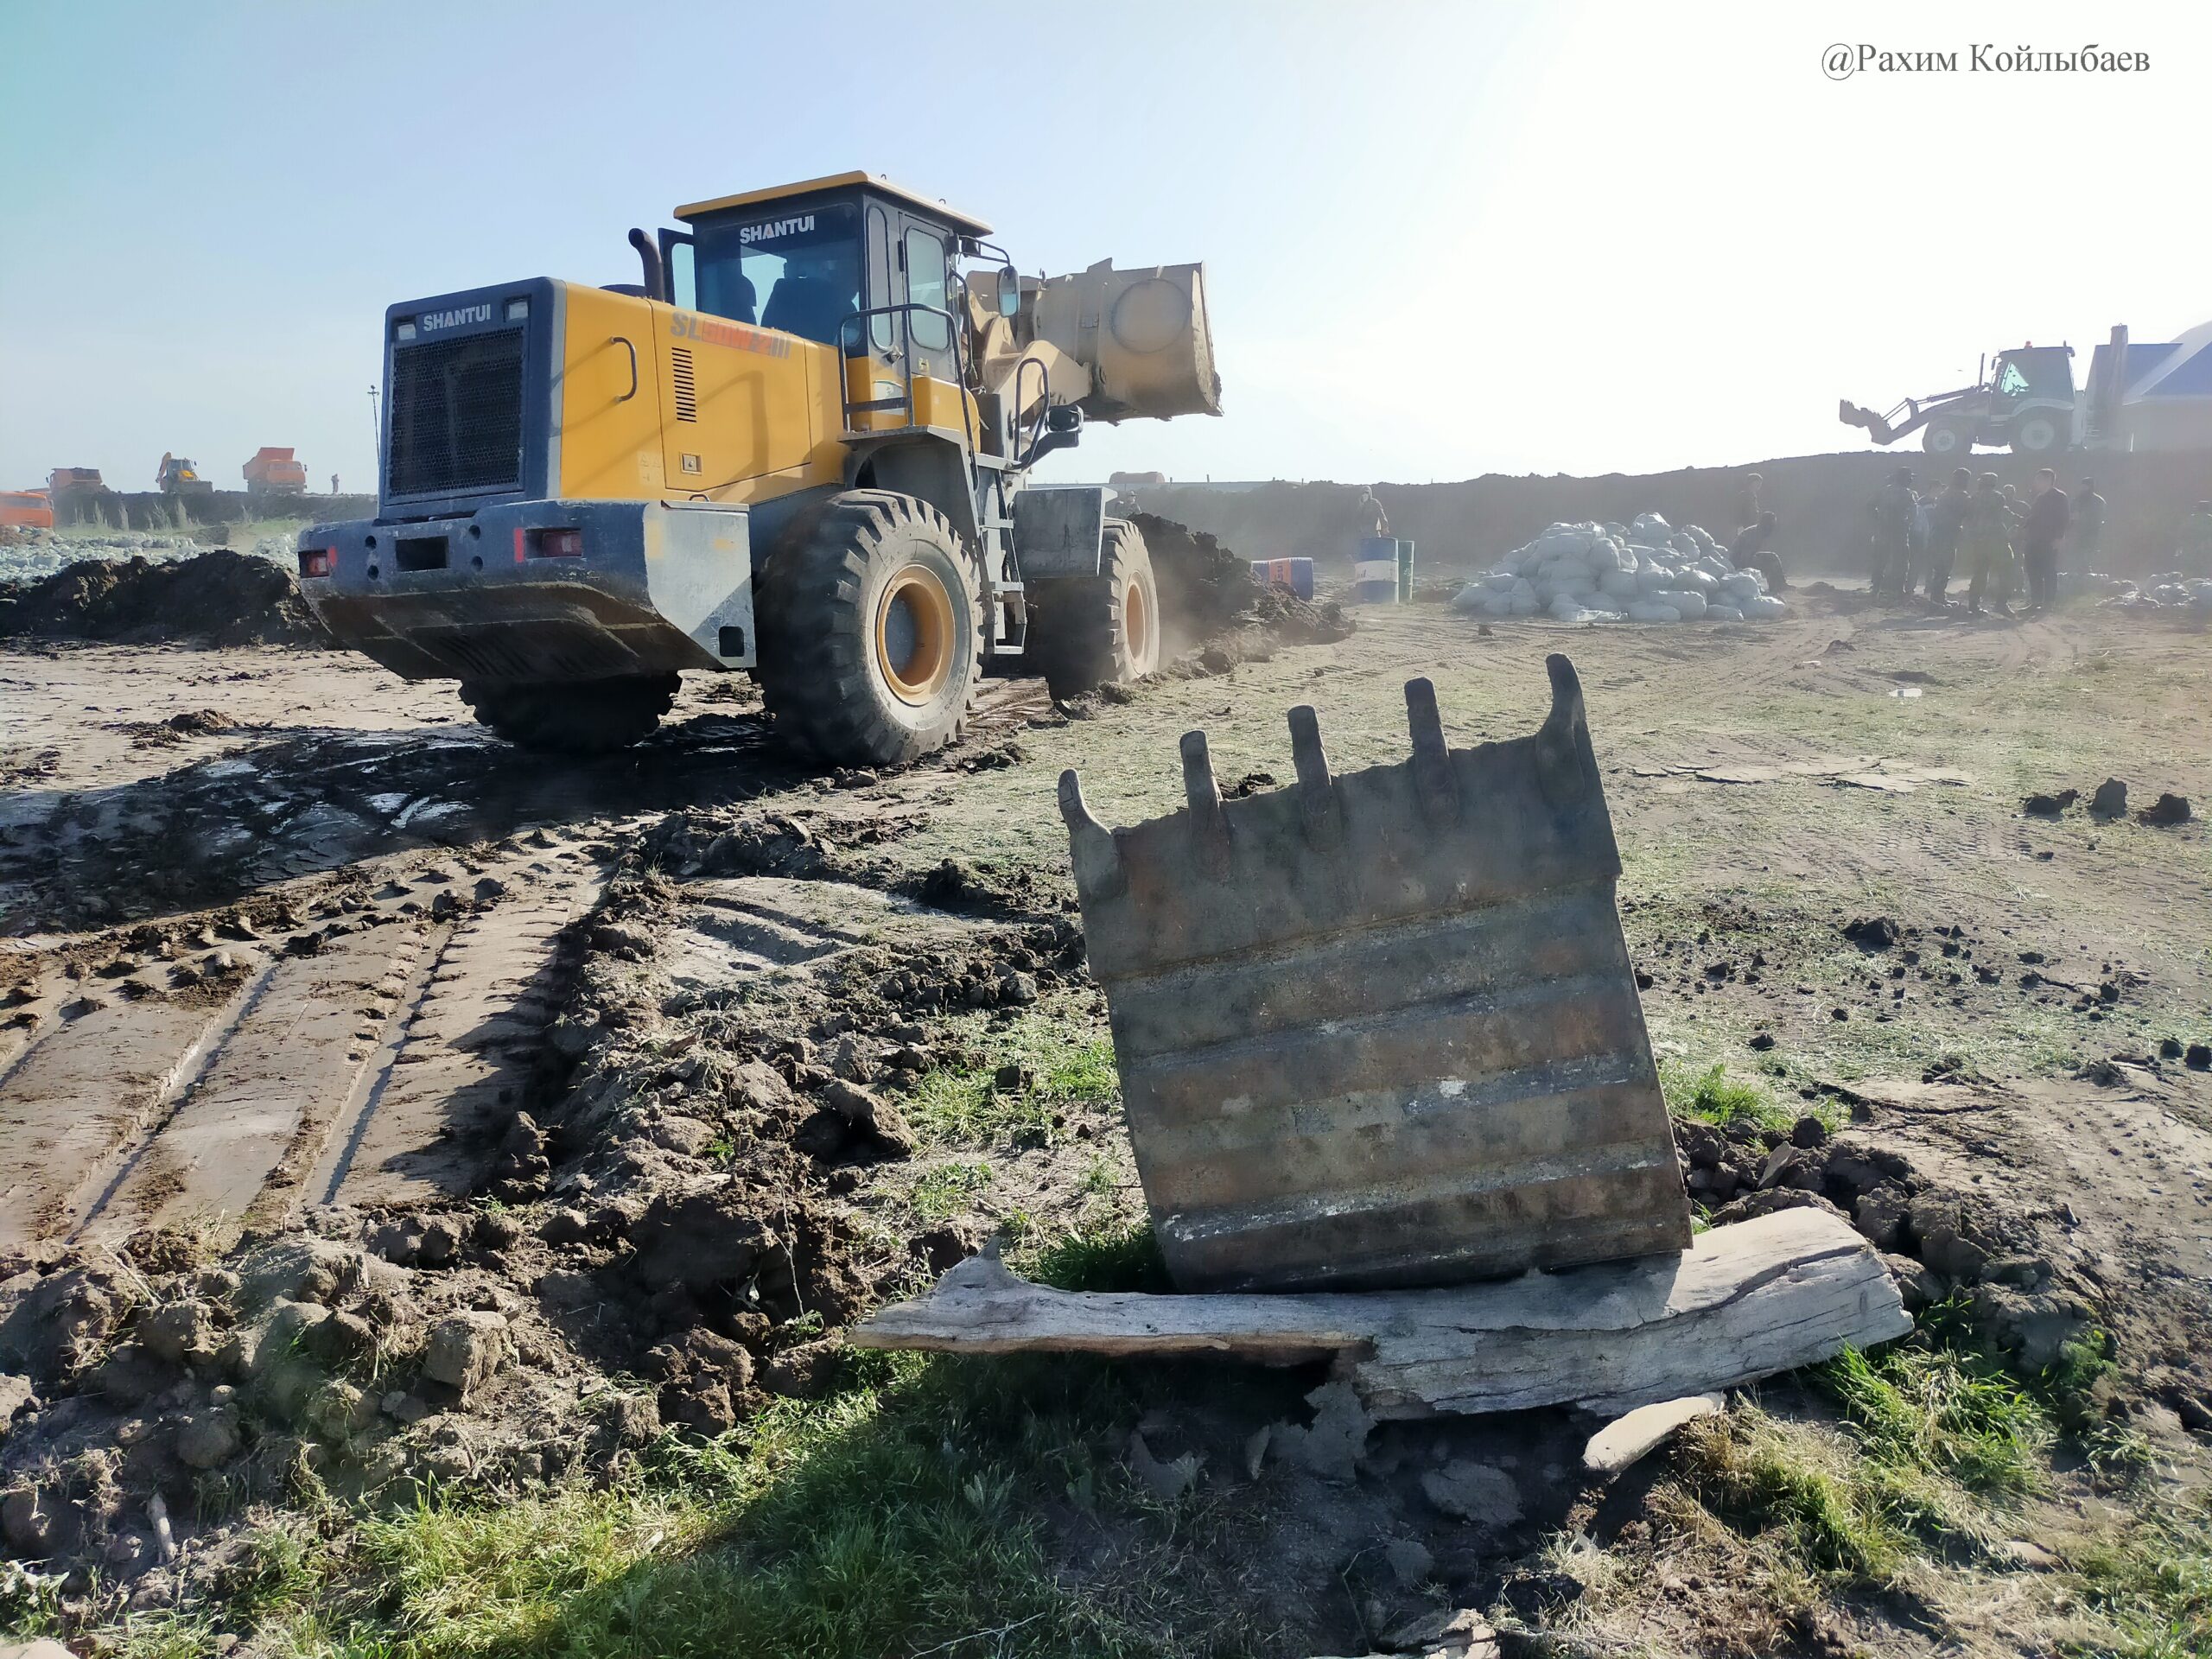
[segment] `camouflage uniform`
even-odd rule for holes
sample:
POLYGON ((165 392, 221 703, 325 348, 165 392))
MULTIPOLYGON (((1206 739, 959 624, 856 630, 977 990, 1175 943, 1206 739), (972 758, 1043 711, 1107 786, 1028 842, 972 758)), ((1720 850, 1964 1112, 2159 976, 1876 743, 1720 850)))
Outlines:
POLYGON ((1967 509, 1965 533, 1970 574, 1968 611, 1979 612, 1986 587, 1997 607, 2009 614, 2009 601, 2014 587, 2016 567, 2012 542, 2014 518, 2008 504, 1996 488, 1986 482, 1974 496, 1967 509))

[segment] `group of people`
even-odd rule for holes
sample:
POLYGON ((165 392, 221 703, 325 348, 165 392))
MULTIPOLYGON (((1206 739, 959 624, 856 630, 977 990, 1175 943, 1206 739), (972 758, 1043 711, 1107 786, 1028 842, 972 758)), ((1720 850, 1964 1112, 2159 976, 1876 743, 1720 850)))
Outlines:
POLYGON ((1869 593, 1906 601, 1920 589, 1931 604, 1946 605, 1958 557, 1964 553, 1967 573, 1967 614, 1980 615, 1985 596, 2000 615, 2013 617, 2011 601, 2024 570, 2031 615, 2056 604, 2059 545, 2072 531, 2072 547, 2083 569, 2092 568, 2101 544, 2107 505, 2090 479, 2082 479, 2077 498, 2058 487, 2053 468, 2038 470, 2026 501, 1994 474, 1956 468, 1945 488, 1916 493, 1912 469, 1900 466, 1871 505, 1872 559, 1869 593))

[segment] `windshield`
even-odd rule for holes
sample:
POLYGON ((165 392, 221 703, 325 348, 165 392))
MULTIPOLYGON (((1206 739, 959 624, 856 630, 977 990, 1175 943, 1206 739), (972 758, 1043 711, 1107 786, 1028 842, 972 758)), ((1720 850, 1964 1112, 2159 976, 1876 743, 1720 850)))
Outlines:
POLYGON ((853 205, 842 204, 752 219, 702 225, 696 233, 696 278, 698 308, 710 314, 833 345, 844 320, 860 309, 861 260, 857 213, 853 205))

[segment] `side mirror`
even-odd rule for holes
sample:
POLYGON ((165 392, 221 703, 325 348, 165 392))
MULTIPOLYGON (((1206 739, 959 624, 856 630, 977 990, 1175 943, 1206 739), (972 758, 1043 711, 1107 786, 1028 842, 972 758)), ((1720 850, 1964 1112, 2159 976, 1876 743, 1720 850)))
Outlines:
POLYGON ((1010 264, 999 272, 997 288, 997 309, 1002 317, 1012 318, 1018 313, 1020 302, 1020 281, 1017 270, 1010 264))

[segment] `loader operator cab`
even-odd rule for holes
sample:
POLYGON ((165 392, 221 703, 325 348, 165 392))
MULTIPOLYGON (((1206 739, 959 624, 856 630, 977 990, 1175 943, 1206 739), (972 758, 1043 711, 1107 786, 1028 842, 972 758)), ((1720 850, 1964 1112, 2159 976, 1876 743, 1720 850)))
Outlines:
POLYGON ((1999 400, 2013 403, 2026 398, 2070 400, 2074 393, 2069 347, 2026 346, 1999 352, 1993 362, 1989 389, 1999 400))
POLYGON ((872 354, 889 366, 952 349, 954 262, 989 231, 987 225, 865 174, 854 173, 690 205, 677 210, 689 232, 662 232, 661 244, 671 301, 677 306, 842 347, 849 358, 872 354), (866 327, 848 323, 865 313, 866 327))

